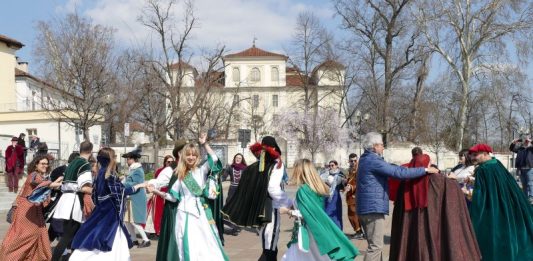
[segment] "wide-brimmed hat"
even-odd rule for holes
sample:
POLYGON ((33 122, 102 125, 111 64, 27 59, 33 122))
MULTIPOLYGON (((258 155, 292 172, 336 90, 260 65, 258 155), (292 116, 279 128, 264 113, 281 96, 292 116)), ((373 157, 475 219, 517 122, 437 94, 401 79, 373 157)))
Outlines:
POLYGON ((18 138, 14 136, 13 136, 11 140, 12 141, 18 141, 18 138))
POLYGON ((189 143, 187 140, 183 139, 180 139, 175 142, 175 144, 172 153, 175 159, 178 159, 179 157, 179 152, 189 143))
POLYGON ((264 136, 262 140, 261 145, 265 145, 274 148, 281 156, 281 151, 274 137, 270 136, 264 136))
POLYGON ((134 150, 129 152, 122 155, 123 158, 128 158, 137 159, 141 158, 141 150, 137 149, 134 150))

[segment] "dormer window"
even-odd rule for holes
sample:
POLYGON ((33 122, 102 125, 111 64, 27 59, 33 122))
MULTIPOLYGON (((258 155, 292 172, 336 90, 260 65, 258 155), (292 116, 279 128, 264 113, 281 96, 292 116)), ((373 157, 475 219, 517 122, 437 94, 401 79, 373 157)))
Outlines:
POLYGON ((271 81, 274 82, 278 82, 279 80, 279 69, 276 67, 272 67, 271 72, 271 81))
POLYGON ((257 67, 253 67, 255 68, 252 68, 250 76, 250 81, 255 82, 259 82, 261 80, 260 71, 257 67))
POLYGON ((240 71, 238 67, 234 67, 232 73, 232 78, 234 82, 240 82, 240 71))

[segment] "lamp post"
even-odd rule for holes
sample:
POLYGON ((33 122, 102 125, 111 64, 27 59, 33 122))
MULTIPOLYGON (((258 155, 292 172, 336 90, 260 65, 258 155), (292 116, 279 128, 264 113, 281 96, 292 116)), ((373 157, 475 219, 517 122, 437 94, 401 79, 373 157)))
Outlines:
POLYGON ((361 111, 357 110, 354 115, 355 119, 355 124, 357 124, 358 131, 357 131, 359 143, 359 156, 361 156, 362 152, 362 123, 368 121, 370 117, 371 116, 367 113, 362 114, 361 111))

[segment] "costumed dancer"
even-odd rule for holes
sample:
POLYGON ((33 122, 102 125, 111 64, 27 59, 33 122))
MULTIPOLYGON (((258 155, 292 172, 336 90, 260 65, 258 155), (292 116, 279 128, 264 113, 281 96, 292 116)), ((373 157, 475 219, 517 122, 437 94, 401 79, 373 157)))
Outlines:
POLYGON ((28 175, 22 189, 16 199, 15 207, 12 219, 12 223, 9 228, 0 248, 0 260, 50 260, 52 255, 42 208, 47 205, 49 201, 49 195, 44 197, 40 203, 31 202, 26 198, 31 195, 34 190, 41 188, 60 188, 62 177, 51 183, 49 176, 49 159, 45 156, 35 157, 28 167, 28 175))
MULTIPOLYGON (((468 210, 461 190, 455 181, 440 175, 429 175, 414 179, 401 181, 395 201, 393 213, 390 252, 390 260, 406 261, 445 260, 480 260, 481 256, 472 225, 468 215, 468 210)), ((412 159, 409 163, 402 165, 408 168, 427 168, 430 163, 430 157, 424 153, 418 146, 412 150, 412 159)))
POLYGON ((85 194, 90 195, 92 192, 92 185, 93 179, 91 170, 91 166, 88 160, 91 157, 93 146, 89 141, 83 141, 80 145, 80 156, 73 160, 67 167, 65 171, 63 183, 61 190, 62 194, 58 201, 57 206, 54 212, 53 218, 63 220, 63 235, 54 249, 52 260, 59 261, 67 249, 71 249, 72 240, 80 227, 81 223, 85 221, 86 217, 84 214, 84 201, 83 199, 85 194))
MULTIPOLYGON (((125 221, 132 240, 139 248, 149 247, 151 243, 146 234, 143 227, 146 221, 147 213, 147 199, 145 190, 137 190, 128 197, 129 201, 126 212, 125 221), (136 231, 141 237, 143 242, 138 243, 136 236, 136 231)), ((127 159, 127 163, 129 167, 129 172, 126 177, 122 176, 123 180, 122 181, 126 187, 132 187, 144 183, 144 171, 139 160, 141 157, 140 150, 134 150, 123 155, 122 157, 127 159)))
MULTIPOLYGON (((199 139, 199 143, 203 145, 208 154, 208 161, 200 166, 199 164, 201 160, 199 148, 192 144, 188 144, 181 150, 178 163, 175 174, 178 177, 172 186, 169 193, 165 193, 164 196, 167 201, 177 202, 178 206, 174 224, 175 228, 175 236, 177 247, 178 260, 228 260, 219 237, 212 210, 209 208, 208 199, 216 199, 220 192, 216 175, 208 175, 210 172, 217 173, 221 170, 221 163, 216 164, 218 158, 206 141, 207 136, 204 132, 199 139)), ((148 186, 150 191, 152 186, 148 186)))
MULTIPOLYGON (((231 165, 227 167, 222 178, 222 182, 223 181, 230 177, 230 184, 226 200, 226 203, 233 197, 240 181, 243 171, 247 166, 246 162, 243 155, 241 153, 237 153, 234 157, 231 165)), ((240 233, 240 228, 230 222, 226 222, 224 223, 232 228, 231 232, 235 237, 240 233)))
POLYGON ((126 261, 130 259, 129 249, 133 245, 128 231, 123 222, 125 207, 125 197, 136 192, 141 188, 143 184, 132 186, 125 186, 121 183, 116 171, 115 151, 110 148, 103 148, 98 153, 97 160, 100 166, 97 176, 94 182, 93 200, 96 205, 91 215, 81 226, 73 240, 72 247, 74 251, 69 259, 74 261, 89 260, 101 261, 106 260, 126 261))
POLYGON ((175 223, 178 210, 178 202, 174 202, 169 200, 165 200, 169 187, 172 187, 178 178, 174 173, 176 166, 176 162, 179 161, 179 153, 188 142, 184 140, 177 140, 172 153, 175 159, 172 165, 164 168, 155 179, 148 181, 147 187, 150 192, 164 200, 164 206, 162 214, 160 234, 158 241, 156 257, 156 261, 178 260, 178 249, 175 232, 175 223))
MULTIPOLYGON (((161 221, 163 212, 164 204, 165 203, 164 199, 155 194, 148 200, 147 207, 148 215, 147 222, 148 224, 148 220, 151 220, 153 224, 153 231, 156 237, 159 237, 160 233, 161 225, 161 221)), ((165 155, 163 162, 163 166, 155 171, 154 176, 155 180, 163 170, 174 165, 174 157, 170 155, 165 155)), ((163 187, 163 192, 167 192, 167 187, 163 187)), ((148 225, 144 230, 148 231, 148 225)))
POLYGON ((337 161, 331 160, 329 163, 329 170, 321 175, 321 179, 328 185, 329 189, 329 197, 326 198, 325 202, 325 206, 326 212, 337 226, 342 230, 343 229, 342 214, 342 199, 340 191, 344 189, 347 179, 343 172, 339 169, 337 161))
POLYGON ((346 194, 346 199, 348 219, 351 225, 355 232, 355 234, 351 237, 359 239, 365 237, 357 214, 356 207, 357 174, 358 160, 358 155, 352 152, 349 156, 349 165, 350 165, 348 177, 347 184, 345 188, 346 194))
POLYGON ((352 260, 360 253, 350 241, 330 218, 325 211, 323 207, 324 198, 329 196, 329 188, 320 178, 311 161, 307 159, 302 159, 295 163, 291 180, 298 188, 294 205, 294 210, 290 210, 286 208, 281 208, 280 211, 296 218, 293 229, 291 241, 288 244, 288 249, 282 259, 287 261, 314 260, 341 260, 345 261, 352 260))
POLYGON ((259 260, 277 260, 278 243, 280 228, 280 217, 279 208, 283 207, 288 208, 292 206, 292 203, 285 193, 282 188, 284 169, 281 159, 281 151, 274 137, 269 136, 265 136, 261 143, 257 143, 249 147, 251 151, 259 160, 245 169, 242 174, 241 180, 235 194, 223 208, 223 215, 225 215, 225 219, 237 225, 247 227, 261 227, 261 235, 263 251, 259 260))
POLYGON ((520 189, 515 180, 502 163, 492 156, 492 148, 485 144, 478 144, 470 148, 470 152, 479 164, 475 171, 475 182, 470 209, 470 215, 480 248, 483 261, 502 260, 514 261, 523 260, 533 260, 533 209, 524 193, 520 189))

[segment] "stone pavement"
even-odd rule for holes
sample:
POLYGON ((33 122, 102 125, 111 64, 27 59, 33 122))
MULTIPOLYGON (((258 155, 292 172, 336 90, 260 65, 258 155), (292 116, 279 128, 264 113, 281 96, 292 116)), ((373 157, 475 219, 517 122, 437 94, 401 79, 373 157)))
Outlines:
MULTIPOLYGON (((225 249, 230 259, 236 261, 255 261, 261 255, 261 241, 259 236, 254 233, 243 230, 239 236, 225 235, 225 249)), ((279 260, 287 249, 286 245, 291 236, 292 226, 292 221, 284 214, 282 218, 280 239, 278 244, 279 250, 279 260)), ((135 248, 131 249, 132 261, 148 261, 155 260, 157 245, 157 240, 153 240, 151 247, 141 249, 135 248)), ((388 260, 390 241, 390 236, 391 216, 387 216, 386 222, 387 226, 386 231, 388 231, 385 237, 384 260, 388 260)), ((0 211, 0 242, 2 241, 9 226, 5 219, 7 211, 0 211)), ((366 240, 352 240, 355 246, 360 250, 361 254, 355 260, 363 260, 363 256, 367 246, 366 240)), ((344 232, 350 234, 354 233, 346 217, 346 207, 343 201, 344 209, 343 208, 344 221, 344 232)), ((296 187, 288 187, 287 191, 290 197, 294 198, 296 187)), ((227 188, 227 182, 223 185, 227 188)), ((200 244, 202 242, 193 242, 200 244)))

